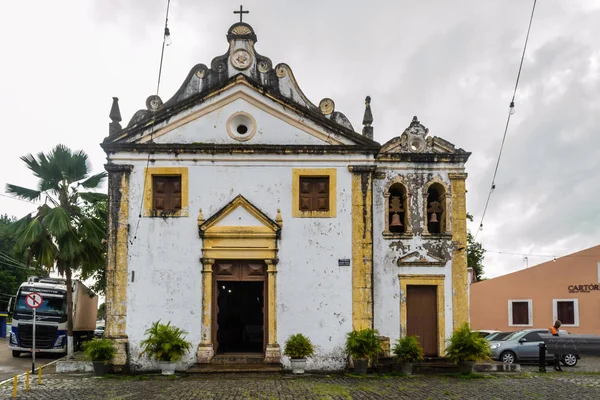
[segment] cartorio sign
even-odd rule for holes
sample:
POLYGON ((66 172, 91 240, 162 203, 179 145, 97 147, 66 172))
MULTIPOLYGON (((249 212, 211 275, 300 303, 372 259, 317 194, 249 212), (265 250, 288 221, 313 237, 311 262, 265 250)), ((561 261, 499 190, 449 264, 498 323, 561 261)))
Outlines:
POLYGON ((569 285, 568 287, 569 293, 588 293, 592 291, 600 291, 600 285, 598 284, 590 284, 588 285, 569 285))

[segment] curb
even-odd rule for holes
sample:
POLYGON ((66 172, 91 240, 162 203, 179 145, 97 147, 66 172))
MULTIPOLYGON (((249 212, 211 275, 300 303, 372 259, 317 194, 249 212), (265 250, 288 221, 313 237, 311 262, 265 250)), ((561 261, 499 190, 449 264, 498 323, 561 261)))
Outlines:
MULTIPOLYGON (((65 356, 51 362, 47 364, 42 365, 43 368, 50 366, 60 361, 66 360, 67 356, 65 356)), ((0 382, 0 387, 1 387, 5 384, 11 382, 13 382, 14 378, 15 377, 12 377, 10 378, 0 382)), ((22 373, 17 375, 17 379, 19 379, 27 374, 26 373, 27 372, 22 373)))

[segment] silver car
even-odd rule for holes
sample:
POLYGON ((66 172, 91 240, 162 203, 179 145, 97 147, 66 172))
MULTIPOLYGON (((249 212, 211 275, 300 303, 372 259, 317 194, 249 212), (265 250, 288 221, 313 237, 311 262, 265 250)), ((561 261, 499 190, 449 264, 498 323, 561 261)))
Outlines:
MULTIPOLYGON (((538 329, 528 329, 514 332, 501 341, 490 341, 490 347, 492 351, 492 359, 508 363, 513 363, 519 361, 539 361, 539 344, 543 342, 538 333, 548 333, 548 330, 538 329)), ((580 356, 577 354, 566 353, 561 355, 561 362, 566 366, 572 367, 576 365, 580 356)), ((546 361, 554 361, 554 354, 551 354, 546 351, 546 361)), ((559 331, 560 334, 568 334, 564 331, 559 331)))

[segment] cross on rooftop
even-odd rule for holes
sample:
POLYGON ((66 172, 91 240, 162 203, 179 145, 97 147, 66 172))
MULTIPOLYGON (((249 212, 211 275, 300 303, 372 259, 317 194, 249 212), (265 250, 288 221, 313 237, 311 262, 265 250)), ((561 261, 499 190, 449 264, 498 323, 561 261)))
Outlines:
POLYGON ((240 10, 238 11, 233 11, 234 14, 240 14, 240 23, 242 22, 243 14, 247 14, 250 12, 248 11, 244 11, 242 5, 240 5, 240 10))

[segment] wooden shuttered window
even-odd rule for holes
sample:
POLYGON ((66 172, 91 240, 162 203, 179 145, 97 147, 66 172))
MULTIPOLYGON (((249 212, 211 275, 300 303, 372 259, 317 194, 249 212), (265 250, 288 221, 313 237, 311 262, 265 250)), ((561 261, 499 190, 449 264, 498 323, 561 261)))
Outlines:
POLYGON ((329 177, 300 177, 299 204, 300 211, 329 211, 330 207, 329 190, 329 177))
POLYGON ((557 311, 557 319, 561 321, 562 324, 567 325, 575 325, 575 306, 573 301, 557 301, 556 305, 557 311))
POLYGON ((153 175, 153 209, 157 211, 164 211, 173 212, 181 210, 182 199, 181 186, 181 176, 169 176, 153 175))
POLYGON ((512 302, 512 325, 529 325, 529 303, 522 301, 516 302, 512 302))

